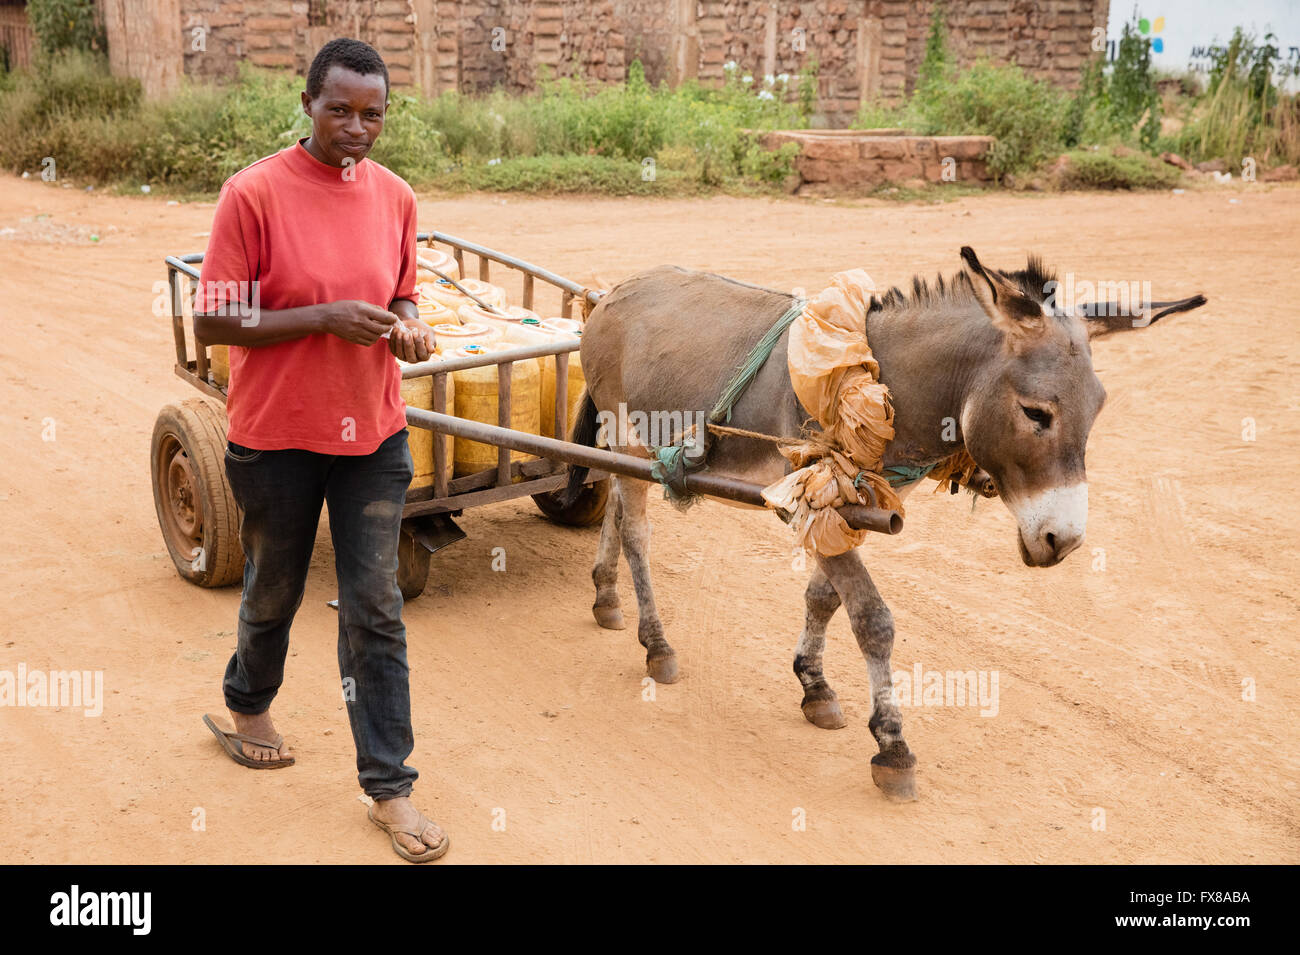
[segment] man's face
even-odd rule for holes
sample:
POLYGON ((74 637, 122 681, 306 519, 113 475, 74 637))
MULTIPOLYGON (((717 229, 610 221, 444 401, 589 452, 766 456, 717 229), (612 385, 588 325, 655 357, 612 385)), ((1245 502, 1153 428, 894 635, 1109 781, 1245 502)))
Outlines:
POLYGON ((335 63, 328 71, 318 96, 313 100, 304 90, 302 96, 303 110, 313 121, 312 142, 317 147, 318 157, 330 165, 343 166, 346 161, 358 162, 367 155, 382 131, 388 102, 383 73, 363 75, 335 63))

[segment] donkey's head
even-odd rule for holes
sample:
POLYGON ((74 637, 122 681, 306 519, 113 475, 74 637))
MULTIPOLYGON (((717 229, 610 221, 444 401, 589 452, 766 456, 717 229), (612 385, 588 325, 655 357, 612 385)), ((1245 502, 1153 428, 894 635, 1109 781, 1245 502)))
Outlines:
POLYGON ((1000 496, 1018 521, 1018 545, 1025 564, 1044 567, 1056 564, 1079 545, 1084 537, 1088 504, 1085 452, 1088 434, 1107 396, 1091 364, 1090 337, 1145 325, 1173 311, 1183 311, 1204 303, 1204 297, 1141 306, 1137 315, 1118 316, 1119 308, 1091 306, 1070 312, 1056 306, 1055 282, 1033 258, 1022 272, 1006 273, 983 267, 970 247, 960 250, 975 298, 996 331, 994 352, 978 365, 961 410, 962 431, 969 454, 993 478, 1000 496))

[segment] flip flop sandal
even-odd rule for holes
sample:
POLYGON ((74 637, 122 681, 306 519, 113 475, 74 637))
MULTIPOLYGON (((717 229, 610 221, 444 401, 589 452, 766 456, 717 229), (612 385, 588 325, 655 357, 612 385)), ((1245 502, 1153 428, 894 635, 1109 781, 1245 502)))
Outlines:
POLYGON ((203 721, 219 740, 227 753, 233 760, 241 765, 255 769, 277 769, 293 765, 296 757, 280 758, 273 760, 255 760, 245 755, 239 743, 244 742, 278 751, 283 742, 283 736, 278 736, 275 741, 269 741, 222 729, 209 714, 204 714, 203 721))
POLYGON ((406 834, 422 842, 423 833, 434 824, 421 814, 421 824, 418 830, 392 826, 382 822, 374 817, 370 809, 367 814, 370 821, 390 835, 393 849, 402 858, 413 863, 421 863, 431 861, 445 855, 450 843, 449 836, 445 833, 440 843, 434 847, 426 847, 424 852, 417 854, 409 852, 396 838, 396 834, 406 834))

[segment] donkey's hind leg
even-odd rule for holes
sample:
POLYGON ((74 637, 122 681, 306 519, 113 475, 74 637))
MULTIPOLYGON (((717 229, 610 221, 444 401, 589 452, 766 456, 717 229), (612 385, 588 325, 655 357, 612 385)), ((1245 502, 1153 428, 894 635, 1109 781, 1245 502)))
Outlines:
POLYGON ((890 658, 894 636, 893 616, 883 601, 855 550, 833 557, 818 557, 818 563, 838 593, 850 617, 852 629, 867 663, 873 695, 873 710, 869 727, 881 750, 871 760, 873 782, 889 797, 904 800, 915 799, 915 758, 903 738, 900 709, 894 699, 890 658))
POLYGON ((592 610, 598 624, 603 628, 619 630, 626 629, 617 588, 618 564, 621 548, 622 499, 620 478, 613 477, 602 525, 596 559, 592 571, 592 576, 596 589, 596 597, 592 610))
POLYGON ((678 679, 679 673, 675 652, 664 638, 662 624, 657 611, 650 577, 649 556, 650 527, 646 508, 649 486, 647 482, 626 478, 614 478, 619 485, 622 545, 633 579, 639 611, 638 640, 646 649, 647 672, 657 683, 673 683, 678 679))
POLYGON ((827 624, 841 604, 839 595, 820 567, 814 567, 805 593, 806 607, 805 627, 800 635, 794 660, 794 671, 804 689, 802 711, 808 721, 821 728, 830 729, 844 728, 846 723, 835 693, 824 678, 822 664, 827 624))

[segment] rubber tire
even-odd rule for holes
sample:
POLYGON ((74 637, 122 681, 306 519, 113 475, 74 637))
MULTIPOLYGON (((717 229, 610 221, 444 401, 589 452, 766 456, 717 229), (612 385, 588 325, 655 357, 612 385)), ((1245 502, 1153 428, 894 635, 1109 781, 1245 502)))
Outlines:
POLYGON ((399 540, 399 557, 397 575, 397 581, 404 600, 409 601, 419 597, 425 589, 429 573, 431 553, 408 533, 402 531, 399 540))
POLYGON ((225 473, 226 423, 224 409, 201 398, 190 398, 178 405, 167 405, 160 411, 154 427, 151 444, 151 473, 156 513, 167 549, 179 576, 206 589, 227 586, 242 580, 245 558, 239 538, 239 513, 225 473), (194 554, 184 552, 168 534, 166 510, 171 505, 165 499, 165 473, 160 473, 160 454, 162 443, 173 436, 184 451, 195 475, 202 506, 201 544, 205 558, 202 569, 194 569, 194 554))
POLYGON ((603 519, 610 488, 610 480, 606 478, 584 486, 577 500, 567 508, 562 506, 559 501, 562 491, 531 495, 539 509, 550 520, 558 524, 581 527, 599 524, 603 519))

